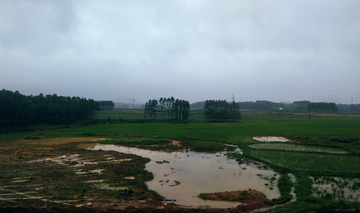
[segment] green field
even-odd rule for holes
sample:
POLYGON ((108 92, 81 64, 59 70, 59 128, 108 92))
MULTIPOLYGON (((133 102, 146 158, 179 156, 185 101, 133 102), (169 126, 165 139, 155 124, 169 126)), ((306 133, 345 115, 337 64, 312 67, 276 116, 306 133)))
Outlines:
POLYGON ((259 144, 253 144, 248 146, 253 149, 270 150, 274 150, 292 152, 303 152, 318 153, 339 154, 350 154, 350 152, 340 149, 315 146, 307 146, 294 144, 284 143, 263 143, 259 144))
POLYGON ((345 155, 323 154, 315 153, 293 152, 278 151, 258 150, 252 150, 250 154, 255 158, 260 159, 264 161, 281 167, 293 170, 308 171, 328 172, 339 173, 359 173, 360 169, 360 157, 352 155, 345 155))
POLYGON ((353 117, 349 116, 317 116, 313 115, 309 118, 307 114, 297 114, 292 112, 242 111, 242 119, 235 122, 208 122, 204 119, 203 111, 191 111, 189 121, 180 123, 163 121, 161 115, 157 115, 157 120, 153 122, 146 118, 142 110, 118 110, 99 112, 94 119, 97 124, 89 125, 69 125, 65 128, 50 129, 47 125, 48 130, 28 131, 19 131, 15 133, 0 134, 0 140, 17 140, 27 138, 68 137, 82 137, 87 136, 107 138, 111 138, 110 142, 122 144, 140 144, 144 145, 165 144, 167 140, 174 139, 183 141, 185 145, 195 150, 211 151, 212 147, 216 150, 226 148, 225 144, 234 144, 243 150, 244 155, 236 155, 239 160, 254 159, 265 163, 284 176, 284 182, 280 181, 279 186, 284 199, 288 198, 291 187, 297 188, 298 200, 290 205, 308 205, 310 209, 314 207, 308 202, 320 202, 320 200, 310 200, 311 180, 307 177, 327 176, 331 177, 340 175, 351 178, 360 176, 360 119, 359 114, 352 113, 353 117), (263 143, 252 140, 251 136, 283 136, 298 142, 294 143, 263 143), (288 173, 294 174, 298 181, 294 184, 287 181, 286 177, 288 173), (143 136, 150 139, 140 139, 132 140, 133 136, 143 136), (281 184, 289 184, 282 187, 281 184))
POLYGON ((206 122, 202 115, 203 111, 191 111, 188 123, 174 123, 161 121, 161 116, 158 116, 158 122, 131 123, 131 120, 143 119, 143 110, 114 110, 112 111, 103 111, 98 113, 96 118, 101 122, 95 125, 79 126, 75 128, 70 128, 9 134, 1 134, 0 138, 15 137, 24 137, 28 135, 47 137, 67 137, 80 136, 84 133, 101 134, 143 135, 148 136, 156 136, 170 138, 182 138, 201 139, 216 140, 238 144, 251 143, 258 143, 251 140, 248 136, 257 135, 264 135, 285 136, 299 141, 303 144, 312 145, 331 146, 343 148, 348 148, 355 152, 360 153, 360 142, 356 141, 349 143, 340 143, 330 140, 336 138, 340 139, 355 138, 360 138, 360 117, 312 117, 309 123, 307 115, 294 115, 290 113, 272 113, 253 111, 248 111, 242 112, 242 119, 237 122, 228 122, 210 123, 206 122), (130 122, 118 123, 119 117, 130 122), (107 118, 110 118, 110 122, 107 122, 107 118))

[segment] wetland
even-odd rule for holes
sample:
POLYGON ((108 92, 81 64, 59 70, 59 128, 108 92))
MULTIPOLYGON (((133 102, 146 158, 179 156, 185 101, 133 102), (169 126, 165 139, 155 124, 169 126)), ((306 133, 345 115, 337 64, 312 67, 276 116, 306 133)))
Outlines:
MULTIPOLYGON (((319 209, 353 209, 359 207, 360 148, 359 117, 340 116, 332 117, 323 116, 315 117, 309 122, 306 116, 287 113, 280 114, 244 112, 242 121, 229 123, 209 123, 199 120, 201 115, 191 111, 189 123, 150 122, 138 123, 101 123, 82 126, 34 129, 0 134, 0 210, 27 212, 43 210, 55 212, 109 212, 234 212, 251 211, 243 206, 250 204, 243 195, 253 190, 266 196, 266 204, 271 206, 258 211, 297 212, 307 212, 319 209), (224 201, 225 196, 233 202, 224 201)), ((106 116, 120 117, 115 112, 107 112, 106 116)), ((262 207, 254 204, 251 209, 262 207)), ((129 112, 121 111, 121 116, 129 112)))
POLYGON ((123 153, 134 154, 151 159, 146 165, 145 169, 153 174, 154 178, 146 183, 149 189, 157 192, 168 200, 172 200, 175 204, 188 207, 230 208, 242 204, 238 202, 227 202, 203 200, 197 196, 201 193, 207 193, 233 191, 252 189, 261 192, 269 199, 281 197, 277 184, 278 174, 269 168, 265 169, 244 163, 240 164, 234 159, 232 159, 228 156, 228 152, 206 153, 202 152, 187 151, 167 152, 155 151, 112 145, 96 145, 90 150, 117 151, 123 153))

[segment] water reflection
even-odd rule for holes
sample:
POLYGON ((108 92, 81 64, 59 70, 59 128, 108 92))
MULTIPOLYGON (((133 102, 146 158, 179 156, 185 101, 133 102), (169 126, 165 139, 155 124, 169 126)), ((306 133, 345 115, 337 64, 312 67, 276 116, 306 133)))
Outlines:
POLYGON ((212 154, 208 153, 201 153, 190 151, 166 153, 166 152, 155 151, 111 145, 97 145, 92 149, 97 150, 112 150, 120 152, 134 154, 149 158, 152 160, 146 164, 146 170, 152 172, 155 178, 151 181, 147 182, 148 188, 157 192, 169 200, 173 201, 179 205, 193 207, 206 206, 214 208, 224 208, 233 207, 241 203, 229 202, 205 201, 197 197, 200 193, 203 193, 242 190, 251 188, 261 192, 266 195, 268 199, 278 198, 280 195, 277 185, 278 174, 271 170, 247 165, 243 164, 239 165, 235 160, 227 157, 226 152, 221 152, 212 154))

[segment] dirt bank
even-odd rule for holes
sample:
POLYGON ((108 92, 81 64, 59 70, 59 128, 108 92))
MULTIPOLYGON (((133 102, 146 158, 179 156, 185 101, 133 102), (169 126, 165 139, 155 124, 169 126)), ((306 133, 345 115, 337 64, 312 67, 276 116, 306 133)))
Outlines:
POLYGON ((247 190, 226 192, 210 193, 203 193, 199 195, 200 198, 208 200, 212 200, 233 201, 239 201, 243 203, 235 208, 240 211, 245 212, 251 211, 255 209, 264 207, 270 205, 270 200, 268 199, 263 195, 260 192, 250 189, 247 190))

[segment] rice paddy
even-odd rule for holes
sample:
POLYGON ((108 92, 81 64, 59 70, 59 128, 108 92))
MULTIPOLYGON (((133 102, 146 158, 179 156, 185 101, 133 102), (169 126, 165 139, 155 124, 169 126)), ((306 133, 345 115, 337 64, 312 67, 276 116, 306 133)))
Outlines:
POLYGON ((250 155, 256 158, 269 163, 285 168, 293 170, 308 171, 328 172, 339 173, 359 173, 360 169, 360 157, 353 155, 347 155, 325 154, 314 153, 294 152, 279 151, 261 150, 251 150, 250 155))
POLYGON ((268 150, 288 151, 295 152, 304 152, 319 153, 338 154, 350 154, 350 152, 345 150, 335 148, 331 148, 315 146, 307 146, 294 144, 274 143, 263 143, 259 144, 253 144, 248 146, 253 149, 268 150))

